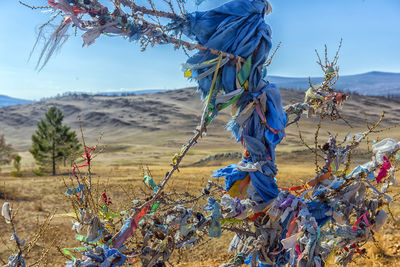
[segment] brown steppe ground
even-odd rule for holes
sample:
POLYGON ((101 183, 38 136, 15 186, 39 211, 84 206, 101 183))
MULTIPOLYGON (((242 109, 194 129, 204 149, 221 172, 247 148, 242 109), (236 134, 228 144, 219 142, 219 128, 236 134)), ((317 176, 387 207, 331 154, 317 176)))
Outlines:
MULTIPOLYGON (((93 161, 94 181, 99 190, 106 189, 113 202, 112 207, 125 207, 134 199, 140 197, 139 187, 143 187, 141 165, 148 165, 157 181, 161 179, 170 166, 171 158, 190 137, 197 122, 201 107, 197 95, 186 89, 171 92, 129 97, 93 97, 89 99, 72 99, 67 98, 53 99, 29 105, 0 109, 0 130, 13 145, 22 157, 24 176, 20 178, 10 177, 11 166, 4 166, 0 174, 1 191, 6 192, 6 196, 1 196, 0 204, 9 198, 18 211, 17 220, 17 230, 20 237, 29 239, 35 231, 37 220, 42 221, 49 212, 64 214, 72 211, 69 201, 65 196, 64 179, 69 179, 70 168, 60 167, 58 176, 33 176, 34 162, 29 153, 30 137, 34 130, 37 122, 49 106, 55 105, 61 108, 66 116, 65 121, 78 131, 76 115, 81 115, 83 127, 88 145, 95 145, 97 138, 103 131, 104 135, 100 143, 105 149, 93 161), (10 118, 19 119, 17 123, 10 118)), ((208 134, 194 147, 183 161, 179 172, 175 173, 167 188, 179 191, 200 192, 214 170, 238 160, 221 160, 208 162, 195 167, 191 164, 210 155, 228 152, 242 152, 241 146, 230 138, 230 133, 226 132, 223 127, 229 118, 229 113, 223 113, 209 128, 208 134)), ((387 114, 381 128, 392 126, 400 122, 400 100, 353 96, 344 108, 343 114, 354 128, 350 128, 342 121, 324 120, 319 137, 321 143, 327 139, 328 132, 337 133, 342 137, 349 132, 356 133, 365 130, 364 112, 369 122, 375 121, 382 110, 386 110, 387 114)), ((313 155, 300 143, 296 126, 292 125, 287 130, 287 136, 277 148, 278 182, 280 186, 299 185, 315 176, 313 155)), ((365 246, 368 250, 367 257, 356 259, 352 266, 363 264, 367 266, 400 266, 400 202, 394 201, 390 207, 396 220, 390 218, 383 230, 377 237, 377 244, 370 243, 365 246)), ((174 255, 173 262, 178 266, 217 266, 232 257, 226 250, 232 235, 225 232, 220 239, 214 239, 203 246, 183 252, 178 263, 178 257, 174 255)), ((63 247, 75 247, 80 245, 75 241, 70 218, 57 217, 52 220, 51 228, 34 249, 27 260, 31 263, 40 257, 40 251, 47 248, 53 239, 57 239, 56 245, 63 247)), ((9 240, 11 233, 10 226, 0 219, 0 258, 6 260, 11 253, 14 244, 9 240)), ((307 143, 313 144, 315 128, 318 123, 318 118, 303 118, 300 128, 307 143)), ((47 266, 63 266, 66 259, 54 248, 50 248, 47 266)), ((398 127, 389 131, 372 135, 369 140, 391 137, 399 141, 400 131, 398 127)), ((367 145, 363 145, 354 157, 353 166, 368 161, 367 145)), ((282 95, 284 102, 301 99, 302 92, 283 90, 282 95)), ((400 192, 399 188, 391 188, 389 194, 393 195, 400 192)), ((330 259, 327 266, 335 266, 330 259)))

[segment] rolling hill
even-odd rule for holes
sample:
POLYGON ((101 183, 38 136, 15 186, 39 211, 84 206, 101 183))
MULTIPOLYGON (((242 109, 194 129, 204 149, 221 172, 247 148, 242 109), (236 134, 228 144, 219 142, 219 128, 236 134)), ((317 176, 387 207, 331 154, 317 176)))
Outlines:
MULTIPOLYGON (((195 92, 194 87, 149 94, 126 96, 105 96, 83 95, 65 96, 21 105, 0 108, 0 131, 5 134, 7 141, 20 151, 27 151, 31 144, 31 136, 34 132, 39 121, 44 118, 44 114, 52 105, 61 109, 65 117, 64 122, 79 132, 80 123, 79 118, 87 141, 92 144, 97 143, 97 138, 104 132, 102 143, 109 145, 109 151, 120 152, 123 160, 143 157, 143 153, 151 154, 158 158, 168 157, 193 135, 193 131, 199 122, 202 105, 199 94, 195 92)), ((327 130, 344 134, 351 132, 358 132, 366 129, 364 113, 369 122, 375 121, 382 110, 386 111, 384 126, 389 126, 400 123, 400 99, 356 95, 351 97, 343 107, 342 114, 353 128, 349 127, 345 122, 325 120, 324 126, 327 130)), ((208 155, 242 150, 240 145, 230 138, 231 133, 225 130, 225 125, 231 118, 229 109, 216 118, 210 126, 206 137, 197 147, 199 151, 204 151, 192 160, 197 161, 208 155)), ((294 124, 286 130, 286 139, 279 148, 287 151, 291 151, 302 148, 298 138, 298 130, 294 124)), ((304 118, 301 124, 304 136, 312 141, 316 125, 318 121, 318 116, 308 119, 304 118)), ((281 89, 281 93, 284 104, 302 100, 304 96, 304 91, 281 89)))

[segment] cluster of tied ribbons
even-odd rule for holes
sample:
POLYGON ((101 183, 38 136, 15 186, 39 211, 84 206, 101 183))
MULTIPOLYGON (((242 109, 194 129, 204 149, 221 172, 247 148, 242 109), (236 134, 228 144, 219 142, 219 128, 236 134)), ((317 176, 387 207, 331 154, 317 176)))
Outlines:
POLYGON ((368 132, 355 135, 348 135, 339 146, 333 136, 324 144, 323 149, 325 153, 325 165, 316 177, 304 185, 280 190, 278 196, 272 201, 266 202, 266 207, 260 212, 260 204, 254 200, 248 188, 247 195, 243 196, 234 191, 230 190, 228 194, 223 195, 220 201, 224 224, 241 225, 251 233, 237 231, 228 250, 236 252, 236 256, 224 266, 240 266, 245 263, 255 266, 281 266, 287 264, 301 266, 324 266, 326 260, 332 253, 336 253, 335 263, 345 265, 352 261, 355 255, 365 255, 365 250, 361 248, 366 242, 373 240, 373 235, 381 230, 388 217, 387 213, 383 210, 383 206, 390 205, 392 199, 387 193, 388 187, 397 185, 394 174, 400 158, 400 144, 392 139, 385 139, 372 146, 373 156, 371 161, 358 166, 351 171, 345 166, 350 153, 359 146, 361 142, 368 134, 368 132), (247 226, 250 221, 254 227, 247 226))
MULTIPOLYGON (((366 177, 375 178, 374 171, 379 170, 375 182, 380 183, 384 176, 394 180, 394 171, 388 158, 396 154, 400 145, 390 138, 374 145, 375 159, 368 164, 357 167, 350 175, 339 168, 349 155, 369 133, 363 133, 353 136, 353 143, 344 142, 345 146, 337 146, 335 138, 331 137, 324 147, 326 164, 319 174, 311 181, 301 186, 280 190, 276 183, 275 149, 282 139, 287 122, 287 115, 282 107, 280 95, 276 86, 263 79, 266 73, 264 66, 267 55, 271 47, 271 30, 264 20, 264 15, 269 5, 264 1, 233 1, 213 10, 188 14, 189 23, 185 29, 189 35, 202 45, 244 58, 245 60, 217 57, 208 51, 201 51, 190 58, 184 66, 185 76, 197 80, 206 103, 202 123, 209 124, 219 111, 231 105, 233 119, 227 124, 237 141, 242 143, 245 150, 241 162, 215 171, 212 177, 225 177, 226 193, 220 200, 209 199, 209 206, 221 210, 224 223, 242 223, 252 221, 256 230, 251 234, 238 231, 230 246, 230 251, 237 251, 236 256, 226 266, 240 266, 245 263, 255 266, 262 266, 291 264, 301 266, 323 266, 326 259, 334 250, 340 252, 335 261, 339 264, 348 264, 355 254, 364 254, 359 246, 371 239, 373 231, 379 231, 388 216, 381 208, 383 203, 390 204, 391 198, 382 191, 378 190, 366 177)), ((335 92, 333 99, 336 104, 341 104, 340 94, 335 92)), ((395 182, 387 182, 382 190, 395 182)), ((314 92, 309 90, 308 95, 314 92)))
MULTIPOLYGON (((225 178, 226 187, 220 199, 210 198, 205 210, 211 212, 208 217, 177 204, 168 215, 157 217, 158 203, 138 210, 134 217, 110 212, 108 208, 112 201, 103 193, 104 204, 96 212, 84 207, 76 211, 80 222, 73 225, 78 232, 82 225, 89 225, 87 236, 77 236, 86 246, 74 251, 83 251, 84 258, 68 262, 67 266, 118 266, 139 257, 144 265, 150 266, 167 261, 173 249, 197 244, 199 231, 207 229, 209 237, 219 237, 226 224, 234 225, 228 229, 237 232, 228 249, 236 252, 235 257, 224 266, 240 266, 245 263, 255 266, 294 264, 301 266, 321 266, 332 251, 340 251, 336 263, 345 264, 351 261, 354 255, 364 253, 360 246, 372 237, 373 232, 378 232, 388 215, 380 208, 392 199, 385 192, 390 184, 395 184, 393 162, 398 160, 399 144, 391 139, 386 139, 374 145, 373 161, 357 167, 351 174, 340 168, 349 155, 369 133, 362 133, 351 137, 339 146, 332 136, 323 147, 326 155, 324 167, 314 179, 302 186, 280 190, 276 183, 275 149, 284 136, 284 130, 287 125, 287 115, 282 105, 279 90, 265 79, 266 73, 265 65, 271 46, 271 30, 263 18, 271 9, 267 0, 234 0, 210 11, 189 13, 182 17, 172 17, 167 29, 176 33, 183 33, 196 42, 192 48, 203 47, 183 65, 185 76, 198 82, 198 89, 205 100, 201 128, 209 125, 222 109, 232 106, 232 120, 227 124, 237 141, 242 143, 244 149, 243 158, 239 163, 217 170, 212 176, 225 178), (138 228, 144 231, 143 249, 129 252, 126 242, 138 228), (114 218, 120 218, 124 223, 123 228, 111 237, 114 218), (373 183, 383 183, 383 187, 379 191, 373 183)), ((67 0, 47 1, 56 10, 60 10, 65 14, 63 23, 53 35, 57 41, 62 30, 72 24, 85 32, 82 36, 86 45, 90 45, 102 34, 115 34, 138 40, 145 36, 157 44, 173 43, 173 39, 149 23, 144 23, 139 16, 134 18, 124 13, 122 9, 112 13, 96 1, 67 0), (88 14, 93 21, 84 21, 82 14, 88 14)), ((78 197, 79 205, 85 206, 90 188, 80 183, 79 186, 68 191, 69 195, 78 197)), ((145 182, 156 193, 160 191, 150 176, 145 176, 145 182)), ((313 88, 307 93, 315 95, 319 88, 313 88)), ((120 1, 120 5, 127 7, 130 1, 120 1)), ((335 94, 332 99, 337 103, 339 94, 335 94)), ((292 106, 295 114, 299 113, 297 106, 292 106)), ((63 252, 72 255, 68 248, 63 252)), ((299 108, 309 108, 307 103, 299 108)), ((90 162, 90 152, 85 156, 90 162)))

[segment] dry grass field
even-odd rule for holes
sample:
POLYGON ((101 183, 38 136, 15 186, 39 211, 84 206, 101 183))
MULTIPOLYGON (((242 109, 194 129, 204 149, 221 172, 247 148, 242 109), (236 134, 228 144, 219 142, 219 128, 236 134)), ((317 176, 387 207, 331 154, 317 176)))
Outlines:
MULTIPOLYGON (((106 189, 113 202, 112 207, 125 208, 133 199, 141 197, 142 179, 141 165, 149 166, 156 181, 160 180, 170 168, 171 158, 190 137, 197 122, 201 106, 197 95, 186 89, 171 92, 129 97, 98 97, 90 100, 52 99, 39 103, 0 109, 0 130, 18 151, 22 157, 23 177, 15 178, 10 176, 11 166, 4 166, 0 174, 1 195, 0 204, 9 198, 17 211, 17 230, 20 236, 28 239, 34 233, 37 221, 43 220, 48 213, 64 214, 72 211, 70 204, 64 193, 66 189, 63 180, 68 181, 71 171, 70 167, 60 167, 58 176, 34 176, 31 170, 36 168, 28 151, 30 143, 30 136, 47 107, 55 105, 63 109, 67 123, 78 129, 76 117, 80 114, 88 145, 95 145, 101 132, 104 132, 100 147, 104 146, 104 150, 93 161, 94 182, 99 191, 106 189), (21 118, 17 124, 10 118, 21 118), (102 114, 97 117, 94 110, 102 114), (128 103, 124 107, 121 103, 128 103)), ((208 162, 194 166, 192 164, 210 155, 229 152, 241 152, 242 148, 230 138, 230 134, 223 129, 229 118, 229 113, 224 113, 210 127, 208 133, 190 152, 183 162, 179 172, 175 173, 167 188, 183 192, 199 192, 209 179, 210 174, 216 169, 238 161, 234 159, 222 159, 208 162)), ((328 132, 337 133, 342 136, 350 132, 355 133, 365 130, 364 112, 369 122, 375 121, 382 110, 388 111, 382 127, 389 127, 400 122, 400 101, 380 98, 353 96, 343 110, 343 114, 354 128, 351 128, 342 121, 324 121, 319 138, 322 144, 327 138, 328 132)), ((287 136, 277 150, 278 186, 299 185, 314 177, 314 157, 300 142, 296 125, 292 125, 286 131, 287 136)), ((400 201, 394 201, 391 207, 395 220, 390 218, 382 233, 376 237, 376 243, 370 243, 366 245, 368 252, 366 257, 357 258, 353 266, 363 264, 367 266, 400 266, 400 201)), ((40 257, 40 251, 47 248, 54 238, 56 242, 49 251, 47 258, 47 266, 62 266, 67 259, 60 254, 55 247, 74 247, 79 245, 74 239, 71 218, 57 216, 52 220, 51 228, 34 249, 27 261, 33 262, 40 257)), ((174 266, 217 266, 231 257, 227 250, 231 235, 226 233, 219 239, 214 239, 202 246, 173 257, 174 266)), ((0 219, 0 258, 4 262, 11 253, 13 243, 9 241, 11 233, 9 226, 0 219)), ((317 118, 308 119, 304 118, 300 128, 306 142, 313 145, 315 128, 318 122, 317 118)), ((367 145, 363 145, 354 157, 353 166, 368 161, 370 156, 367 152, 367 145)), ((400 128, 395 128, 390 131, 372 135, 369 140, 391 137, 398 140, 400 136, 400 128)), ((283 103, 301 99, 302 92, 282 90, 283 103)), ((400 189, 392 188, 389 193, 393 195, 400 192, 400 189)), ((330 261, 327 266, 336 266, 330 261)))

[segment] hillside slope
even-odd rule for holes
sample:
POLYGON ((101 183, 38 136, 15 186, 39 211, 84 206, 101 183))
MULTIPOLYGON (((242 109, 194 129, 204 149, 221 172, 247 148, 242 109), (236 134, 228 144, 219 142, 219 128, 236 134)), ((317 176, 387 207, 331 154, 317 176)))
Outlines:
MULTIPOLYGON (((66 123, 79 132, 80 118, 85 135, 90 142, 94 142, 104 132, 103 142, 110 145, 139 146, 158 147, 159 152, 167 148, 176 149, 192 135, 194 129, 199 122, 202 105, 199 94, 192 88, 157 93, 131 96, 74 96, 55 98, 23 105, 0 108, 0 131, 5 134, 7 140, 20 150, 27 150, 31 144, 30 137, 34 132, 36 125, 44 116, 49 107, 56 106, 63 111, 66 123)), ((389 99, 380 97, 358 96, 353 96, 345 105, 342 112, 344 116, 355 129, 350 128, 342 121, 333 122, 329 121, 324 122, 326 127, 339 132, 365 130, 364 112, 370 121, 376 120, 382 110, 386 110, 385 125, 389 126, 400 122, 400 99, 389 99)), ((226 131, 224 126, 230 120, 230 111, 222 113, 211 125, 206 140, 209 147, 225 151, 231 151, 232 146, 240 148, 230 137, 230 133, 226 131)), ((300 91, 281 89, 283 104, 302 100, 304 92, 300 91)), ((303 119, 304 135, 313 134, 318 118, 303 119)), ((287 131, 287 143, 298 144, 296 126, 291 126, 287 131)))

